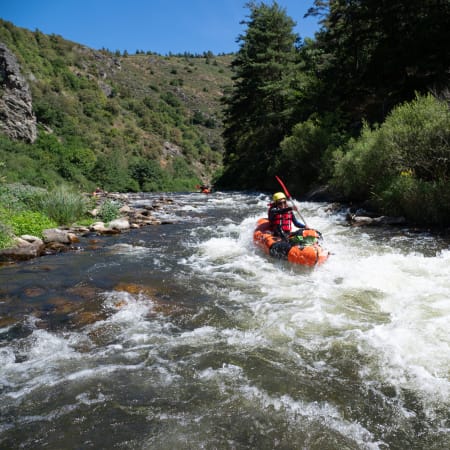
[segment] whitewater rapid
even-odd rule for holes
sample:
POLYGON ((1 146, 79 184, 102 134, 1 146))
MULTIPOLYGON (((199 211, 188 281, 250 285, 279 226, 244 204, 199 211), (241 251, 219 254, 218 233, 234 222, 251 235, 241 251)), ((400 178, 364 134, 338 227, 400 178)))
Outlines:
MULTIPOLYGON (((102 240, 101 249, 85 249, 76 254, 54 256, 0 270, 0 306, 4 324, 0 330, 0 446, 31 448, 237 448, 371 448, 447 448, 449 443, 450 369, 450 287, 448 242, 436 236, 399 229, 353 228, 347 225, 344 212, 334 212, 327 203, 296 203, 310 226, 323 232, 323 245, 333 254, 323 265, 310 269, 273 259, 254 246, 252 238, 256 220, 266 214, 269 197, 262 193, 237 193, 171 194, 176 206, 156 212, 168 225, 157 229, 153 227, 102 240)), ((135 202, 151 201, 153 195, 146 195, 135 202)))

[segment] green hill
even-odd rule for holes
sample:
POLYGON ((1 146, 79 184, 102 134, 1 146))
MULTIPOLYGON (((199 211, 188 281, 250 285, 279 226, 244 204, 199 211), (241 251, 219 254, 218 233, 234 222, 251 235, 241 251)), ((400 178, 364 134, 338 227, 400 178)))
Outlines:
MULTIPOLYGON (((6 133, 0 133, 0 162, 4 163, 0 173, 9 182, 19 181, 41 186, 55 186, 64 180, 83 189, 90 189, 97 185, 109 190, 123 191, 192 190, 198 182, 210 182, 212 176, 221 166, 223 152, 221 98, 232 85, 230 63, 234 55, 190 54, 164 56, 138 50, 134 55, 115 53, 108 50, 97 51, 67 40, 60 36, 28 31, 0 19, 0 41, 16 56, 22 74, 29 86, 32 98, 32 109, 37 121, 37 139, 32 143, 9 138, 6 133)), ((0 87, 0 97, 5 90, 0 87)), ((4 84, 4 73, 0 85, 4 84)))

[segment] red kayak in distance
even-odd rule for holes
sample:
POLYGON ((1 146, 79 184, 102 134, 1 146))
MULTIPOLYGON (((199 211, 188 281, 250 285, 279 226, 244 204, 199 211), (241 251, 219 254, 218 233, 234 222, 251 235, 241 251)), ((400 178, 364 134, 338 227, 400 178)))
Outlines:
POLYGON ((205 185, 197 185, 196 188, 200 190, 199 191, 200 193, 209 194, 212 192, 212 189, 209 187, 205 185))

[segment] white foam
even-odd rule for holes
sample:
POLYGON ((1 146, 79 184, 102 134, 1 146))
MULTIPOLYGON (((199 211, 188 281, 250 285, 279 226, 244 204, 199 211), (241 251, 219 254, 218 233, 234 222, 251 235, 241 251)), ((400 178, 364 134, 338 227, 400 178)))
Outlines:
MULTIPOLYGON (((408 250, 409 241, 399 240, 380 241, 363 232, 341 225, 335 216, 332 220, 322 211, 307 223, 321 230, 325 237, 324 244, 333 254, 326 263, 313 270, 296 267, 272 259, 255 248, 252 241, 252 234, 258 216, 247 217, 239 224, 226 222, 215 229, 214 236, 199 243, 197 251, 186 262, 199 277, 212 278, 230 286, 228 291, 221 293, 228 295, 230 300, 252 310, 254 325, 260 329, 262 337, 274 343, 300 340, 303 345, 328 345, 328 339, 349 338, 373 360, 373 370, 368 378, 374 377, 403 388, 412 389, 422 397, 432 398, 438 402, 450 402, 449 372, 450 336, 447 329, 450 317, 450 281, 447 270, 450 251, 441 251, 434 257, 426 257, 415 250, 408 250), (396 242, 403 247, 396 248, 396 242)), ((305 215, 309 215, 303 204, 299 204, 305 215)))
MULTIPOLYGON (((204 308, 220 308, 229 320, 223 328, 207 320, 160 314, 152 299, 140 294, 112 291, 104 293, 104 319, 78 330, 59 333, 38 329, 31 319, 28 324, 32 334, 2 348, 0 352, 1 382, 6 391, 5 397, 19 401, 38 388, 73 382, 114 378, 113 373, 124 371, 132 374, 148 369, 154 376, 151 381, 165 388, 183 379, 182 371, 192 358, 200 357, 218 346, 227 354, 264 349, 276 352, 280 360, 295 361, 317 371, 341 375, 334 348, 349 348, 364 365, 360 369, 358 383, 375 389, 380 385, 393 385, 401 413, 408 420, 413 413, 405 407, 402 411, 402 390, 411 391, 422 403, 430 418, 434 409, 450 404, 449 372, 450 336, 448 332, 450 313, 450 279, 448 275, 450 251, 440 251, 434 256, 427 256, 405 236, 384 240, 373 231, 348 228, 339 216, 329 216, 319 204, 297 204, 311 227, 319 229, 324 234, 324 246, 333 253, 326 263, 314 269, 295 266, 271 258, 253 244, 252 235, 256 220, 267 213, 268 197, 263 195, 254 198, 245 219, 239 220, 231 213, 239 200, 249 200, 245 194, 200 197, 186 196, 184 212, 208 212, 209 208, 230 210, 230 215, 214 226, 203 223, 195 227, 183 243, 188 251, 177 261, 183 270, 170 275, 173 279, 188 278, 209 300, 204 308), (194 349, 184 358, 180 357, 185 346, 194 349), (177 325, 186 319, 186 328, 177 325)), ((204 367, 193 375, 203 382, 217 381, 223 391, 235 396, 236 392, 261 408, 285 411, 293 424, 317 419, 327 427, 351 438, 363 448, 384 448, 362 424, 345 419, 339 405, 330 400, 318 403, 298 400, 288 395, 270 394, 245 376, 245 369, 233 364, 223 364, 220 368, 204 367)), ((92 395, 83 390, 67 408, 81 404, 92 405, 106 401, 104 394, 92 395)), ((150 255, 145 246, 119 245, 113 249, 120 256, 150 255)), ((153 262, 159 271, 170 271, 163 258, 153 262)), ((199 317, 205 311, 195 304, 199 317)), ((107 262, 101 269, 106 270, 113 262, 107 262)))

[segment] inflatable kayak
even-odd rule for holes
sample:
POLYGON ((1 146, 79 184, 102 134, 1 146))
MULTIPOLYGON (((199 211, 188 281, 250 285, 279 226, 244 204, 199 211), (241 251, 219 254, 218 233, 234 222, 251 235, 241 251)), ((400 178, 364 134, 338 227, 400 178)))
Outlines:
POLYGON ((314 266, 325 262, 329 256, 329 252, 323 249, 319 243, 320 235, 316 230, 310 229, 302 230, 299 234, 288 241, 284 240, 278 236, 274 236, 270 229, 269 219, 262 218, 257 221, 257 226, 254 232, 253 239, 256 245, 262 248, 268 254, 279 259, 286 259, 290 262, 308 266, 314 266))
POLYGON ((196 185, 196 188, 199 189, 199 193, 210 194, 212 191, 212 189, 206 185, 196 185))

